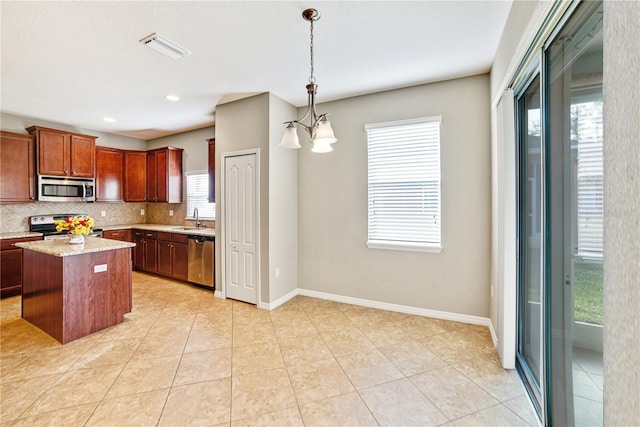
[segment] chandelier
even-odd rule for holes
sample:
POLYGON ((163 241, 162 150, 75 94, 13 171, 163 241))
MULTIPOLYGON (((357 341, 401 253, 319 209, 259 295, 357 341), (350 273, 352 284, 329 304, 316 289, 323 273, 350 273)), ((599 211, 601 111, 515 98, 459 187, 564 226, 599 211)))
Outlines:
POLYGON ((317 10, 311 8, 303 11, 302 15, 303 19, 310 22, 310 72, 309 83, 305 86, 308 94, 308 104, 306 113, 301 119, 285 122, 287 126, 279 146, 285 148, 298 149, 300 146, 295 124, 302 125, 309 135, 310 141, 313 145, 311 151, 317 153, 327 153, 333 150, 331 144, 337 142, 330 124, 327 118, 328 113, 318 114, 316 111, 315 101, 316 91, 318 86, 315 82, 314 71, 314 64, 313 53, 314 55, 313 32, 314 22, 320 19, 320 15, 317 10), (309 117, 309 125, 302 123, 309 117))

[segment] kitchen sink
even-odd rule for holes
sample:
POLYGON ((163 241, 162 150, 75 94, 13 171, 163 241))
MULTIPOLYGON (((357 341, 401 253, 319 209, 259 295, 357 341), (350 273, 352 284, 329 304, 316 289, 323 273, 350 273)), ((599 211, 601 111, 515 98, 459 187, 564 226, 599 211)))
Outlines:
POLYGON ((178 230, 202 230, 202 228, 190 227, 174 227, 171 229, 178 230))

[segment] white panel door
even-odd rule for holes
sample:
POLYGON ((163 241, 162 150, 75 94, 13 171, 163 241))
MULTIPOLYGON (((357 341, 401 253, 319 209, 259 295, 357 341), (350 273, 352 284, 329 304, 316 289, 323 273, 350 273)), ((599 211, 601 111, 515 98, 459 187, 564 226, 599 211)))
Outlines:
POLYGON ((253 304, 257 303, 257 267, 256 222, 257 217, 256 190, 257 181, 255 154, 225 157, 225 239, 226 297, 243 301, 253 304))

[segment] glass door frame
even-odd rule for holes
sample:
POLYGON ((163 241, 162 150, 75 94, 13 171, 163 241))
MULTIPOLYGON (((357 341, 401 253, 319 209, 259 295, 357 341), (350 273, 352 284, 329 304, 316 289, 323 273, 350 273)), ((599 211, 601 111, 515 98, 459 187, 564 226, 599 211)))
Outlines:
POLYGON ((546 398, 545 394, 547 377, 546 342, 545 338, 546 334, 547 317, 545 300, 547 295, 545 289, 546 284, 545 261, 546 254, 545 245, 546 218, 544 213, 546 208, 545 152, 544 117, 542 113, 544 103, 543 80, 541 64, 543 58, 540 51, 537 58, 532 61, 527 72, 527 77, 522 79, 514 90, 516 158, 516 187, 516 264, 516 369, 530 398, 538 417, 544 422, 546 412, 546 398), (527 237, 522 235, 523 227, 521 213, 523 208, 522 179, 522 165, 527 156, 524 145, 523 131, 527 131, 526 113, 523 108, 523 99, 530 86, 537 78, 539 82, 540 102, 540 151, 541 162, 540 169, 540 201, 541 251, 540 268, 541 290, 540 294, 541 314, 540 358, 541 368, 539 384, 535 384, 534 376, 525 360, 520 354, 522 335, 522 323, 523 315, 520 304, 523 277, 522 272, 522 239, 527 237))

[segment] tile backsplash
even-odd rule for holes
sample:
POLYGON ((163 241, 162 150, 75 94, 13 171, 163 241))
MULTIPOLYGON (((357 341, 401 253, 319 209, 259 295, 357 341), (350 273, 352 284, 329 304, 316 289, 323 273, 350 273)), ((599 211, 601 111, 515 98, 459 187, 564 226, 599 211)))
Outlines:
POLYGON ((37 215, 74 213, 79 214, 87 214, 93 217, 97 226, 125 224, 146 223, 146 211, 144 217, 140 214, 141 209, 146 209, 147 203, 72 203, 50 202, 32 202, 34 203, 0 204, 0 232, 16 232, 29 230, 28 217, 37 215), (107 216, 100 216, 103 210, 107 216))
MULTIPOLYGON (((95 220, 96 226, 101 227, 111 225, 121 225, 147 223, 173 225, 194 225, 194 221, 186 220, 186 203, 180 204, 152 203, 107 203, 103 202, 89 203, 32 202, 28 203, 0 204, 0 233, 29 231, 28 217, 37 215, 58 214, 66 214, 70 213, 91 215, 95 220), (169 210, 173 210, 173 216, 169 215, 169 210), (141 210, 145 210, 145 214, 141 216, 141 210), (105 216, 100 215, 105 211, 105 216)), ((208 229, 216 226, 214 221, 204 221, 208 229)))

